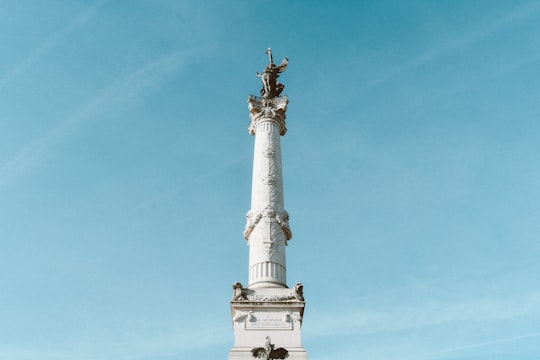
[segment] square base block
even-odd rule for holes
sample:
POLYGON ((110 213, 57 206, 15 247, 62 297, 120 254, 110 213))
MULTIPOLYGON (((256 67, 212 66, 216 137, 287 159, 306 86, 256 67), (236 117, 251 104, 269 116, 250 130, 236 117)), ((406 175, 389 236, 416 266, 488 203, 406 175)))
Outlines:
POLYGON ((243 299, 231 301, 231 311, 233 323, 234 339, 234 345, 229 354, 229 360, 255 359, 250 351, 255 347, 264 347, 267 337, 271 337, 271 342, 276 348, 285 348, 289 353, 288 360, 308 360, 307 353, 301 343, 301 327, 304 310, 305 302, 291 297, 291 289, 283 288, 263 288, 250 291, 250 296, 243 299))

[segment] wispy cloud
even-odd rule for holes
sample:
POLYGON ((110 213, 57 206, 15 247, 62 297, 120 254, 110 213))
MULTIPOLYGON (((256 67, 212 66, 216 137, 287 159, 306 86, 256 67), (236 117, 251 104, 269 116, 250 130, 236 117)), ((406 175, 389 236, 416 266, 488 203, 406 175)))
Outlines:
MULTIPOLYGON (((537 325, 540 318, 540 291, 534 289, 527 291, 517 291, 504 281, 498 281, 487 286, 475 286, 476 291, 471 292, 470 285, 451 286, 448 282, 442 281, 441 283, 433 282, 396 289, 392 291, 352 300, 349 306, 340 304, 339 311, 311 313, 307 320, 304 335, 306 341, 316 343, 320 341, 340 344, 335 348, 339 353, 332 354, 333 358, 349 358, 355 354, 372 359, 399 360, 414 360, 447 358, 451 356, 461 356, 469 351, 476 351, 483 348, 487 351, 502 344, 533 339, 540 336, 537 325), (343 344, 343 339, 359 338, 359 343, 343 344)), ((325 354, 316 359, 326 359, 325 354)))
POLYGON ((57 32, 48 37, 35 48, 33 52, 29 54, 26 58, 8 71, 0 76, 0 90, 4 89, 9 83, 15 79, 29 67, 49 52, 62 41, 77 29, 82 27, 92 19, 103 5, 104 1, 97 1, 70 21, 67 25, 57 32))
MULTIPOLYGON (((131 210, 138 211, 150 208, 161 202, 170 200, 176 198, 187 191, 192 191, 191 189, 175 186, 171 188, 160 192, 139 202, 133 206, 131 210)), ((213 177, 239 164, 249 162, 248 155, 244 154, 245 155, 232 157, 223 162, 221 162, 217 165, 209 167, 207 170, 191 174, 194 181, 201 181, 208 178, 213 177)), ((199 215, 193 214, 194 218, 199 215)))
MULTIPOLYGON (((395 303, 389 304, 385 301, 380 299, 371 299, 367 301, 359 300, 355 307, 348 310, 340 311, 340 315, 322 315, 314 314, 310 328, 310 336, 316 337, 329 335, 366 334, 428 328, 436 326, 460 323, 473 323, 497 321, 510 321, 520 318, 540 318, 540 292, 534 291, 511 297, 498 297, 494 295, 464 299, 440 299, 428 298, 410 303, 395 303)), ((410 298, 410 296, 402 293, 391 298, 410 298)))
POLYGON ((56 349, 44 345, 28 346, 24 349, 20 348, 4 349, 0 352, 0 360, 33 360, 37 359, 52 360, 60 360, 64 359, 75 360, 133 360, 154 359, 176 357, 211 347, 229 344, 230 339, 222 335, 231 331, 229 325, 223 324, 219 325, 204 323, 188 328, 182 323, 175 327, 167 330, 147 329, 136 334, 112 334, 114 339, 97 338, 94 336, 86 338, 70 339, 69 343, 56 345, 62 349, 56 349))
POLYGON ((360 90, 366 92, 386 82, 409 69, 419 66, 451 52, 470 45, 483 39, 502 28, 516 21, 531 15, 540 9, 540 2, 535 2, 519 8, 506 16, 496 20, 486 26, 479 28, 475 31, 462 37, 428 50, 412 58, 408 61, 391 69, 385 69, 384 74, 368 83, 360 90))
POLYGON ((370 349, 366 344, 362 349, 336 346, 332 351, 325 350, 323 354, 310 352, 310 359, 319 360, 345 359, 368 358, 372 360, 429 360, 454 358, 458 359, 465 358, 469 358, 466 353, 468 351, 476 351, 483 348, 487 350, 498 345, 505 344, 533 339, 540 337, 540 332, 531 332, 517 335, 493 339, 488 341, 478 342, 470 342, 465 345, 445 348, 437 351, 421 351, 434 346, 426 343, 415 343, 409 338, 405 344, 394 337, 390 343, 380 344, 370 349))
POLYGON ((21 350, 17 349, 11 350, 12 351, 3 349, 0 353, 0 359, 5 360, 32 360, 37 359, 48 360, 52 360, 73 359, 72 355, 74 354, 69 353, 63 353, 55 352, 39 351, 21 350))
POLYGON ((0 187, 20 176, 39 163, 50 150, 52 145, 72 133, 85 122, 91 119, 99 112, 106 112, 110 115, 122 110, 140 100, 143 95, 160 88, 167 80, 170 74, 182 68, 190 59, 204 51, 203 47, 186 50, 180 50, 163 56, 147 63, 135 71, 105 88, 87 102, 85 106, 72 116, 66 119, 59 125, 26 146, 12 157, 0 165, 0 187))
POLYGON ((436 358, 440 355, 475 349, 485 347, 487 347, 499 344, 513 342, 517 341, 531 338, 540 337, 540 332, 533 332, 509 337, 499 338, 493 340, 481 342, 474 343, 461 346, 452 347, 441 350, 440 351, 432 352, 400 358, 399 360, 406 360, 431 359, 436 358))

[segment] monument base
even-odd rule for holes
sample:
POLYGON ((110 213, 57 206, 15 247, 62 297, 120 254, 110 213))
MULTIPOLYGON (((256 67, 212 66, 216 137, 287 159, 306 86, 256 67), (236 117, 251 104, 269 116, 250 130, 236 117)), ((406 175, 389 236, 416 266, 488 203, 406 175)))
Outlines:
MULTIPOLYGON (((252 360, 256 358, 251 349, 258 348, 270 350, 269 345, 274 349, 282 348, 288 352, 290 360, 308 360, 307 353, 301 343, 301 327, 305 304, 303 297, 301 284, 297 284, 294 289, 284 288, 259 288, 253 289, 243 288, 238 283, 239 287, 235 288, 235 295, 231 303, 231 311, 234 335, 234 345, 228 356, 228 360, 252 360)), ((265 359, 268 357, 259 357, 265 359)))

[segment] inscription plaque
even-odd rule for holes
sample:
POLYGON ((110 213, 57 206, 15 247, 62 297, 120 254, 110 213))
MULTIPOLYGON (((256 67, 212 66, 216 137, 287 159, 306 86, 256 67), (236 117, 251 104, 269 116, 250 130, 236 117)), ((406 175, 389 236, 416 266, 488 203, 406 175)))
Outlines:
POLYGON ((287 329, 292 330, 292 322, 287 319, 283 314, 269 313, 257 313, 252 317, 250 321, 246 321, 245 324, 246 324, 245 328, 250 330, 279 329, 287 329))

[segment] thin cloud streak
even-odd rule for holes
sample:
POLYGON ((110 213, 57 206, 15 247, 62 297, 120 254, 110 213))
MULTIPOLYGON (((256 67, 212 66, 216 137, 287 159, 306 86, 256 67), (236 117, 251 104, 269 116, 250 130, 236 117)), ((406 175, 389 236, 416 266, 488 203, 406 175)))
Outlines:
MULTIPOLYGON (((176 198, 185 192, 192 190, 176 186, 165 191, 158 193, 151 197, 141 201, 132 207, 131 211, 140 211, 152 207, 161 202, 176 198)), ((206 171, 192 174, 192 179, 195 181, 201 181, 216 175, 238 164, 244 163, 250 160, 248 155, 244 154, 240 157, 236 156, 225 162, 219 163, 219 165, 211 167, 206 171)))
MULTIPOLYGON (((367 334, 429 328, 429 327, 459 323, 473 323, 499 321, 510 321, 520 318, 540 318, 540 292, 532 292, 527 294, 523 294, 518 298, 511 298, 501 299, 494 296, 486 296, 482 298, 476 298, 468 301, 432 300, 416 301, 412 304, 405 304, 401 306, 372 308, 366 304, 366 310, 360 310, 363 306, 361 302, 356 305, 354 309, 341 311, 342 316, 325 317, 321 316, 314 320, 309 332, 309 336, 315 338, 319 337, 355 334, 367 334)), ((370 300, 371 304, 379 304, 382 302, 370 300)), ((407 298, 404 294, 393 298, 407 298)))
POLYGON ((508 343, 540 337, 540 332, 534 332, 501 338, 459 346, 447 348, 441 350, 422 353, 414 355, 403 355, 404 353, 419 352, 421 351, 420 347, 427 345, 424 341, 413 342, 409 339, 406 343, 400 343, 394 338, 391 345, 385 344, 379 344, 371 349, 365 342, 362 350, 354 349, 342 349, 342 351, 332 353, 331 355, 325 355, 317 356, 316 359, 319 360, 363 358, 368 358, 372 360, 406 360, 439 359, 448 359, 450 355, 453 358, 463 358, 468 350, 475 350, 501 344, 508 343))
POLYGON ((73 354, 63 353, 48 352, 36 351, 19 351, 15 350, 11 352, 9 351, 4 351, 0 353, 0 360, 33 360, 37 359, 44 360, 55 360, 68 359, 73 360, 73 354))
MULTIPOLYGON (((340 353, 333 353, 332 357, 347 358, 360 356, 372 359, 413 360, 445 358, 464 354, 473 350, 521 340, 533 339, 540 336, 536 325, 540 319, 540 291, 532 290, 515 295, 511 285, 503 280, 497 283, 490 283, 484 288, 475 287, 475 295, 470 296, 470 285, 453 278, 420 282, 416 278, 411 286, 352 300, 350 306, 341 305, 339 314, 334 316, 311 314, 310 325, 303 334, 307 341, 315 342, 322 341, 331 342, 333 338, 350 337, 364 339, 360 348, 349 348, 340 353), (491 336, 479 333, 477 329, 490 329, 494 331, 491 336), (458 287, 448 288, 448 280, 452 283, 461 282, 458 287), (503 336, 496 337, 497 329, 504 330, 503 336), (448 333, 456 335, 448 337, 448 333), (511 328, 512 332, 505 331, 511 328)), ((327 354, 317 359, 326 359, 327 354)))
POLYGON ((61 30, 53 34, 44 40, 28 57, 6 73, 0 77, 0 90, 6 87, 9 83, 15 79, 29 67, 36 62, 43 56, 52 50, 53 48, 77 29, 82 27, 90 21, 96 14, 104 3, 104 1, 99 1, 87 9, 74 18, 71 22, 61 30))
POLYGON ((81 338, 69 341, 69 347, 63 347, 62 353, 49 348, 17 349, 3 350, 0 354, 0 360, 32 360, 36 359, 51 360, 55 359, 86 360, 103 360, 107 359, 128 360, 149 359, 175 356, 192 352, 210 347, 228 344, 230 340, 222 335, 231 329, 224 323, 217 326, 213 324, 202 324, 195 328, 188 329, 182 324, 168 331, 144 332, 127 340, 103 341, 98 341, 94 338, 81 338))
POLYGON ((500 338, 493 340, 471 344, 469 345, 459 346, 438 351, 411 356, 399 359, 400 360, 410 360, 430 358, 433 359, 433 356, 442 355, 455 352, 459 352, 478 348, 487 347, 498 344, 512 342, 520 340, 532 338, 536 337, 540 337, 540 332, 534 332, 510 337, 500 338))
POLYGON ((437 48, 429 50, 413 58, 404 64, 385 71, 384 75, 366 85, 360 92, 367 92, 376 87, 388 81, 403 72, 411 68, 424 64, 448 53, 459 49, 474 43, 488 36, 503 27, 515 21, 531 15, 540 9, 540 2, 536 2, 531 5, 526 6, 515 11, 507 16, 500 19, 480 29, 468 36, 461 38, 437 48))
POLYGON ((144 94, 159 89, 167 80, 167 76, 176 71, 194 56, 202 51, 201 47, 195 49, 178 51, 168 54, 148 63, 134 72, 101 91, 98 95, 91 99, 79 112, 48 132, 43 136, 28 145, 0 166, 0 188, 18 177, 23 175, 45 157, 54 143, 71 134, 80 126, 101 111, 106 111, 109 116, 123 109, 139 100, 144 94))

